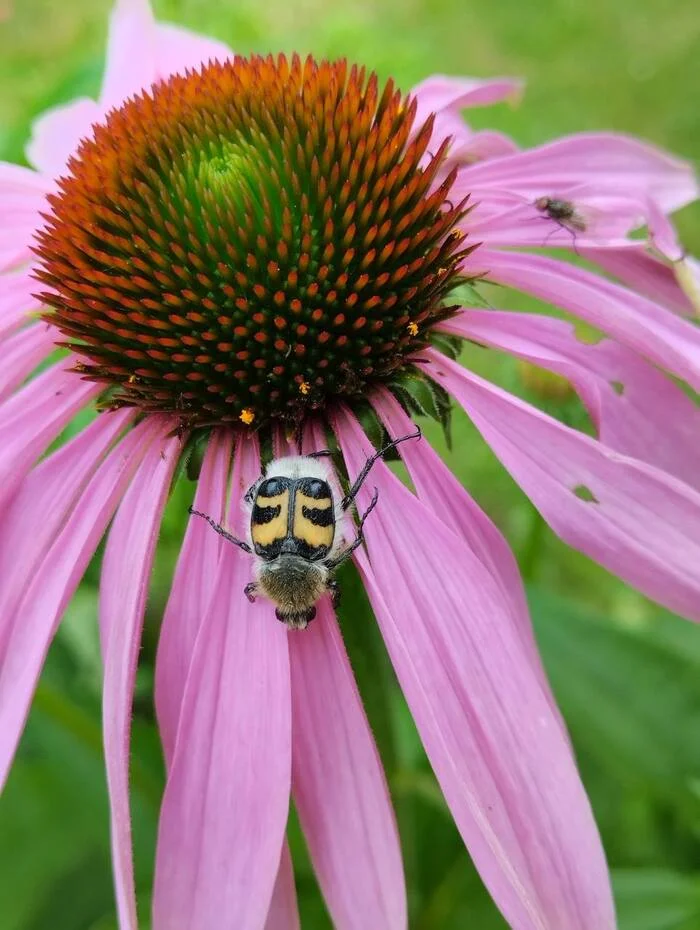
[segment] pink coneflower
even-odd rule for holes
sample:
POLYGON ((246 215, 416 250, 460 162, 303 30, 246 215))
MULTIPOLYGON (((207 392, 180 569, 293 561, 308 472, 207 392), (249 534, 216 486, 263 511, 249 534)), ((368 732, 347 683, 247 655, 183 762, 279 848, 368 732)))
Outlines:
MULTIPOLYGON (((515 94, 517 82, 430 78, 407 97, 346 63, 237 57, 221 45, 154 22, 145 0, 121 0, 113 16, 101 101, 78 100, 39 119, 27 154, 36 171, 4 164, 0 170, 3 374, 0 383, 0 762, 7 774, 48 646, 82 574, 111 520, 103 563, 99 621, 104 663, 104 732, 119 926, 137 928, 127 788, 131 700, 150 569, 164 505, 179 462, 197 440, 206 445, 194 506, 245 538, 240 500, 261 472, 261 449, 317 451, 334 435, 351 481, 374 450, 356 416, 370 412, 392 438, 415 431, 405 404, 414 385, 432 386, 438 407, 455 398, 558 535, 654 599, 687 617, 700 617, 700 426, 697 407, 666 373, 700 387, 700 335, 688 320, 695 265, 681 253, 667 216, 698 193, 688 166, 643 143, 613 134, 577 135, 522 152, 501 133, 469 131, 458 111, 515 94), (462 367, 447 350, 459 339, 472 340, 561 374, 574 385, 595 425, 596 438, 570 428, 462 367), (481 280, 508 285, 567 311, 607 334, 598 344, 580 342, 571 323, 549 316, 461 306, 460 285, 481 280), (44 455, 61 431, 85 408, 100 411, 71 441, 44 455), (587 267, 522 249, 559 246, 589 260, 587 267), (629 236, 646 223, 650 243, 629 236)), ((291 866, 284 839, 291 791, 332 920, 338 928, 405 928, 406 904, 399 843, 384 776, 328 597, 306 631, 287 631, 269 603, 245 600, 252 560, 194 516, 188 525, 163 623, 156 672, 156 705, 169 777, 161 811, 153 910, 154 930, 298 927, 291 866)), ((604 854, 564 729, 540 666, 517 566, 504 539, 424 440, 399 447, 417 492, 411 493, 380 460, 357 498, 360 511, 380 492, 356 559, 401 686, 456 824, 498 907, 516 930, 605 930, 616 925, 604 854)))

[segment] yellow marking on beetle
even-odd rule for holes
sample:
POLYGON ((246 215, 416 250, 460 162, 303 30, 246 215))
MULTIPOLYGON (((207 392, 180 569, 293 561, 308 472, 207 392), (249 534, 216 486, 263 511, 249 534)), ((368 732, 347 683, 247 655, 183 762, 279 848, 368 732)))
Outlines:
POLYGON ((267 507, 280 507, 280 513, 269 522, 265 523, 257 523, 253 520, 251 527, 251 533, 254 545, 266 546, 287 536, 289 502, 289 491, 285 490, 280 494, 268 497, 260 495, 256 498, 255 505, 262 508, 267 507))
POLYGON ((329 497, 317 499, 310 497, 297 490, 295 497, 293 532, 294 537, 303 541, 313 548, 324 546, 330 548, 333 542, 335 528, 333 524, 326 526, 318 526, 312 523, 303 513, 303 507, 326 510, 332 507, 332 501, 329 497))

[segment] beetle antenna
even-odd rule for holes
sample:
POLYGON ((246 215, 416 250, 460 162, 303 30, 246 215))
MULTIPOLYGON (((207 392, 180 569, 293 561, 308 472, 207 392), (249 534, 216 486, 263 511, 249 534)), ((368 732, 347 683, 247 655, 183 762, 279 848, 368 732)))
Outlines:
MULTIPOLYGON (((334 569, 348 558, 359 545, 364 542, 364 538, 363 529, 365 521, 377 504, 379 495, 378 489, 375 487, 371 500, 366 510, 362 515, 358 525, 356 537, 350 545, 344 549, 336 559, 325 563, 326 567, 330 570, 334 569)), ((411 437, 402 437, 405 438, 413 438, 411 437)))
POLYGON ((392 441, 371 456, 366 462, 347 495, 341 500, 341 507, 344 512, 354 500, 362 486, 375 462, 400 443, 410 439, 420 439, 422 435, 420 427, 416 427, 416 432, 400 437, 392 441))
POLYGON ((190 506, 187 511, 192 515, 201 517, 220 535, 228 541, 250 554, 252 551, 248 543, 235 537, 227 531, 218 523, 209 516, 201 512, 194 509, 190 506))

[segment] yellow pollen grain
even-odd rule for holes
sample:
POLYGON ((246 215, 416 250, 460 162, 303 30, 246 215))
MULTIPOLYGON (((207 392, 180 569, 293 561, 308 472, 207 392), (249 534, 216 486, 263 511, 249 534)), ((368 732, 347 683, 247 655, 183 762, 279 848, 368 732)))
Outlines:
POLYGON ((420 330, 418 326, 415 322, 411 322, 407 324, 407 330, 411 336, 416 336, 420 330))
POLYGON ((299 385, 299 390, 301 394, 305 396, 309 394, 311 387, 309 383, 303 380, 299 385))
POLYGON ((255 413, 249 408, 244 408, 239 415, 239 419, 246 425, 252 424, 255 419, 255 413))
POLYGON ((128 379, 128 383, 131 384, 133 384, 136 380, 136 375, 132 374, 128 379))

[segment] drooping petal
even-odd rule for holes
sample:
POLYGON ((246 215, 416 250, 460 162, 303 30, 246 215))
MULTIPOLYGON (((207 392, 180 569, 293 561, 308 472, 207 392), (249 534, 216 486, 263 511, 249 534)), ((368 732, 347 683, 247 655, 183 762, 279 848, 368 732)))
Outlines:
POLYGON ((41 305, 33 296, 37 289, 37 284, 26 271, 15 272, 0 275, 0 339, 21 326, 27 319, 29 314, 38 312, 41 305))
POLYGON ((690 323, 644 297, 581 268, 540 255, 480 250, 476 252, 481 266, 488 269, 489 279, 516 288, 560 307, 597 327, 665 369, 683 378, 700 390, 700 332, 690 323))
POLYGON ((300 930, 300 925, 295 884, 293 866, 288 846, 285 841, 282 849, 277 876, 265 925, 263 930, 300 930))
MULTIPOLYGON (((200 517, 190 516, 174 575, 171 591, 161 625, 155 671, 155 705, 166 764, 170 765, 174 751, 182 699, 196 636, 213 592, 223 540, 200 517)), ((223 520, 231 454, 232 438, 228 432, 213 431, 203 463, 193 506, 197 510, 212 516, 218 523, 223 520)))
POLYGON ((607 272, 637 292, 685 316, 691 316, 694 311, 693 305, 684 291, 679 285, 672 267, 650 254, 645 243, 637 241, 630 241, 615 248, 592 246, 582 246, 577 248, 582 256, 594 262, 607 272))
POLYGON ((208 37, 199 35, 179 26, 159 23, 155 28, 156 71, 158 78, 163 79, 177 73, 183 73, 188 69, 194 69, 213 61, 223 62, 234 57, 232 50, 224 43, 208 37))
POLYGON ((302 633, 290 634, 289 643, 292 695, 293 738, 292 745, 292 792, 316 873, 335 927, 339 930, 362 930, 369 927, 397 930, 406 926, 406 899, 400 848, 392 808, 379 756, 368 724, 333 610, 325 598, 318 606, 317 619, 302 633))
MULTIPOLYGON (((286 629, 275 619, 273 610, 264 603, 249 604, 242 589, 250 579, 251 560, 229 544, 222 552, 215 588, 195 644, 181 712, 177 741, 161 812, 154 893, 154 930, 218 930, 222 927, 253 930, 264 927, 279 864, 288 812, 291 760, 291 723, 288 643, 286 629)), ((255 439, 243 438, 237 448, 229 520, 234 531, 240 531, 239 500, 260 471, 255 439)))
MULTIPOLYGON (((432 765, 462 835, 489 890, 514 930, 612 930, 615 922, 605 860, 590 809, 566 739, 531 666, 514 625, 502 617, 502 596, 490 575, 457 536, 406 489, 382 462, 377 464, 359 496, 359 507, 367 507, 373 484, 379 489, 379 503, 365 529, 369 559, 358 549, 358 561, 389 653, 432 765)), ((358 474, 371 448, 355 419, 343 412, 335 427, 351 476, 358 474)))
POLYGON ((117 506, 153 435, 153 423, 144 422, 132 430, 110 454, 94 475, 40 564, 32 581, 17 609, 16 616, 22 620, 13 624, 0 669, 0 785, 4 784, 24 723, 47 650, 64 612, 117 506))
POLYGON ((33 463, 80 409, 93 397, 99 393, 100 388, 97 384, 83 381, 75 374, 67 370, 72 363, 69 359, 52 367, 35 378, 0 405, 0 508, 10 497, 33 463))
POLYGON ((119 106, 125 99, 150 88, 157 77, 156 68, 156 26, 154 17, 148 0, 117 0, 110 18, 105 70, 100 97, 100 104, 103 111, 119 106))
POLYGON ((137 922, 131 841, 131 822, 129 802, 129 762, 130 728, 134 683, 151 568, 163 510, 180 450, 180 438, 164 439, 165 434, 173 429, 172 421, 161 417, 161 433, 149 447, 120 506, 109 534, 103 562, 100 589, 100 626, 104 671, 103 702, 103 729, 110 812, 112 858, 118 915, 121 930, 137 930, 137 922))
MULTIPOLYGON (((518 632, 535 669, 540 676, 542 688, 550 695, 552 708, 558 712, 548 684, 534 636, 523 586, 516 560, 505 538, 458 481, 427 442, 405 442, 398 448, 416 489, 419 499, 437 516, 457 533, 489 573, 502 594, 502 611, 518 632)), ((381 390, 371 398, 374 407, 392 436, 409 435, 414 425, 389 391, 381 390)))
POLYGON ((616 191, 621 195, 642 198, 649 196, 656 200, 663 210, 672 212, 698 198, 698 184, 692 165, 648 144, 621 134, 592 132, 573 135, 511 155, 478 163, 461 171, 451 193, 459 198, 479 188, 490 187, 511 192, 532 200, 540 196, 556 196, 558 191, 580 184, 588 184, 616 191))
POLYGON ((13 267, 20 263, 28 261, 32 258, 30 248, 35 230, 41 222, 40 211, 46 208, 45 196, 49 189, 47 180, 29 169, 16 165, 0 162, 0 271, 13 267))
POLYGON ((426 372, 458 400, 498 457, 561 538, 661 604, 692 619, 700 620, 700 494, 673 477, 640 461, 625 456, 555 420, 431 350, 427 350, 426 372))
POLYGON ((672 474, 694 487, 700 488, 700 410, 682 390, 655 368, 624 347, 607 339, 595 345, 579 342, 571 323, 540 315, 494 311, 466 310, 441 326, 445 331, 504 350, 557 373, 571 381, 583 399, 598 429, 600 440, 610 448, 646 462, 672 474))
POLYGON ((86 483, 111 445, 133 417, 133 412, 125 410, 101 416, 32 470, 20 485, 0 519, 0 662, 14 621, 18 604, 38 572, 40 564, 59 533, 86 483))
POLYGON ((27 159, 33 166, 47 178, 56 178, 65 172, 66 164, 70 156, 75 153, 81 140, 91 135, 91 127, 102 118, 103 111, 93 99, 82 97, 53 108, 41 114, 32 125, 31 137, 25 151, 27 159))
POLYGON ((5 400, 31 373, 34 369, 54 348, 55 332, 43 322, 26 327, 11 336, 2 343, 2 369, 0 373, 0 401, 5 400))

